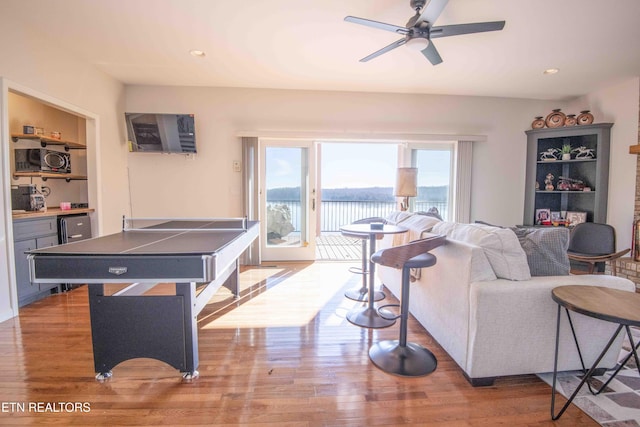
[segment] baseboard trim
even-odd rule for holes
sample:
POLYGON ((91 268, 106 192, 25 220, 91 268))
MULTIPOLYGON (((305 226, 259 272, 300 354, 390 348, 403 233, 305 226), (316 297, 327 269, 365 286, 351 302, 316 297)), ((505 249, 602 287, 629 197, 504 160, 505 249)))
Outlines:
POLYGON ((13 312, 15 311, 11 309, 6 310, 0 311, 0 322, 2 322, 10 319, 17 316, 17 313, 13 312))

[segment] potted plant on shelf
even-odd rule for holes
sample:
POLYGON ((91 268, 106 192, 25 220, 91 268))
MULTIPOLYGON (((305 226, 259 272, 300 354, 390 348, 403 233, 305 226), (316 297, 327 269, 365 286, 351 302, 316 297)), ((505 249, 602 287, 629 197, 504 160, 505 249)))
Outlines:
POLYGON ((567 144, 563 144, 561 149, 560 150, 560 151, 562 155, 562 160, 569 160, 571 159, 571 155, 572 147, 570 144, 566 143, 567 144))

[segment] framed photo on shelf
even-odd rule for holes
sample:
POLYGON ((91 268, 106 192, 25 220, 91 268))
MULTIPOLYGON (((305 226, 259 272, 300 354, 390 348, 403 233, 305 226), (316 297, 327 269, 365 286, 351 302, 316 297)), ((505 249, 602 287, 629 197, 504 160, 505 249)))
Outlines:
POLYGON ((536 209, 535 214, 535 224, 538 225, 549 225, 551 222, 551 213, 550 209, 536 209))
POLYGON ((562 219, 561 212, 559 211, 551 211, 550 216, 552 222, 555 221, 559 221, 562 219))
POLYGON ((567 225, 570 226, 574 226, 578 224, 586 222, 586 216, 587 216, 586 212, 585 212, 568 211, 566 215, 567 225))

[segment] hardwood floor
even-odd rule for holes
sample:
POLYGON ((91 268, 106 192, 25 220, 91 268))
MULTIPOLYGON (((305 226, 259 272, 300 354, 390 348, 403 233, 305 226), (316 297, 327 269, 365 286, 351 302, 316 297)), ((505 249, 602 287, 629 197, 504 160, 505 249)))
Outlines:
POLYGON ((219 292, 199 316, 199 334, 200 378, 184 383, 178 371, 158 361, 141 359, 124 362, 115 368, 111 379, 103 383, 94 380, 91 338, 86 286, 48 298, 21 309, 19 317, 0 323, 0 425, 57 424, 62 425, 196 425, 307 426, 396 426, 400 425, 479 426, 598 425, 573 405, 557 423, 550 420, 550 387, 534 376, 515 377, 500 380, 492 387, 473 388, 465 380, 460 369, 412 317, 409 323, 409 339, 429 347, 438 359, 438 369, 428 377, 402 378, 386 374, 371 365, 367 354, 369 346, 378 340, 397 338, 397 326, 379 330, 362 329, 345 321, 345 313, 358 304, 343 297, 344 290, 360 286, 360 278, 346 272, 351 263, 316 262, 267 265, 241 272, 242 298, 236 302, 228 292, 219 292))

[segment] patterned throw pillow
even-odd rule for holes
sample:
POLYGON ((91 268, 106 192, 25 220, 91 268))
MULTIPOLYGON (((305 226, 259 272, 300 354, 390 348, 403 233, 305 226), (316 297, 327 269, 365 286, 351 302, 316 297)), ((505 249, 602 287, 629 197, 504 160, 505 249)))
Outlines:
POLYGON ((518 238, 522 247, 526 254, 530 270, 531 276, 544 276, 569 275, 570 265, 567 253, 569 242, 569 229, 563 227, 543 228, 529 228, 513 227, 512 229, 518 238))

